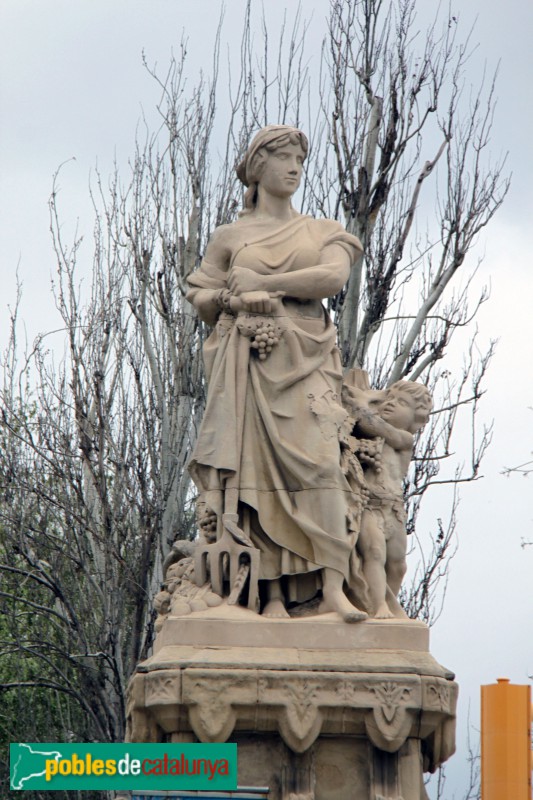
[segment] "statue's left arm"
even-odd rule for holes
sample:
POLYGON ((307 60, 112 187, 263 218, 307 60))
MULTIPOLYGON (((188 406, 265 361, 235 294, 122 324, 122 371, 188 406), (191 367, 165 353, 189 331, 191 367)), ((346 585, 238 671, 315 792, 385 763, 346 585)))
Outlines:
POLYGON ((259 274, 254 271, 234 265, 228 277, 228 288, 236 295, 251 291, 282 292, 287 296, 305 300, 319 300, 337 294, 347 282, 351 266, 362 253, 362 247, 358 239, 347 233, 339 223, 324 220, 314 222, 320 224, 324 235, 318 263, 281 273, 259 274))
POLYGON ((304 300, 322 299, 337 294, 347 282, 350 270, 350 259, 345 250, 339 245, 331 245, 324 249, 321 260, 317 265, 299 269, 293 272, 268 274, 264 275, 255 272, 247 268, 233 267, 228 279, 228 286, 232 293, 239 295, 250 291, 282 292, 288 296, 304 300))

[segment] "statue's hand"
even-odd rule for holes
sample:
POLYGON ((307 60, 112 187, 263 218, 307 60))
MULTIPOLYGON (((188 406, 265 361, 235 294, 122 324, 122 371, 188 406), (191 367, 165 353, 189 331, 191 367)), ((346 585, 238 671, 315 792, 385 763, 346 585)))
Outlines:
POLYGON ((265 293, 265 285, 264 276, 258 274, 251 269, 234 266, 231 270, 228 279, 228 287, 233 295, 241 295, 245 293, 253 293, 260 292, 265 293))
POLYGON ((275 299, 284 293, 276 293, 270 294, 265 291, 251 291, 244 292, 237 296, 232 296, 230 300, 230 307, 233 312, 246 311, 254 313, 271 314, 274 309, 275 299))

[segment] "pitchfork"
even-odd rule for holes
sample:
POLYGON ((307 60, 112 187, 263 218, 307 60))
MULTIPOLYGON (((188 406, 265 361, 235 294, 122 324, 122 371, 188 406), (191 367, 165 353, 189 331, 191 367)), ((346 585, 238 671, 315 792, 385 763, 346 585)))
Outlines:
POLYGON ((239 500, 240 468, 244 422, 244 412, 250 353, 250 339, 238 331, 235 325, 234 332, 239 337, 236 376, 236 424, 239 464, 238 468, 226 481, 224 488, 224 510, 217 523, 217 539, 215 543, 197 546, 195 556, 195 576, 198 585, 203 585, 207 579, 207 562, 209 558, 209 575, 213 591, 222 596, 223 592, 224 573, 229 564, 229 577, 230 593, 227 604, 236 604, 248 577, 249 581, 247 607, 255 611, 258 607, 259 550, 254 546, 250 536, 249 510, 244 511, 243 531, 238 525, 239 517, 238 511, 239 500))

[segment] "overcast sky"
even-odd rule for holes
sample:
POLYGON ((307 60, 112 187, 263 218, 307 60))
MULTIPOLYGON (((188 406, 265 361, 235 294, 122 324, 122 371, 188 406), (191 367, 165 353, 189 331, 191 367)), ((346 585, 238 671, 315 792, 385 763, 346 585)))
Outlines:
MULTIPOLYGON (((532 154, 533 3, 529 0, 452 0, 451 7, 465 32, 477 20, 472 40, 479 45, 472 59, 472 83, 478 79, 485 64, 489 73, 501 61, 492 149, 496 158, 507 151, 514 181, 506 203, 479 243, 478 253, 485 256, 480 275, 492 285, 492 298, 481 311, 479 322, 481 339, 500 338, 497 355, 489 376, 482 414, 486 420, 496 419, 494 442, 483 466, 484 479, 463 491, 459 516, 460 546, 452 571, 445 611, 432 633, 432 651, 438 660, 456 671, 461 688, 461 714, 458 729, 460 753, 450 765, 447 800, 461 799, 466 711, 470 703, 472 721, 477 728, 479 685, 503 676, 524 684, 533 672, 533 547, 521 549, 521 537, 533 539, 532 479, 502 477, 503 467, 526 461, 533 447, 533 324, 533 282, 530 234, 533 217, 532 154)), ((24 295, 21 313, 30 339, 58 324, 48 290, 54 263, 49 236, 47 203, 54 173, 62 162, 60 206, 67 226, 80 217, 80 226, 90 237, 91 227, 87 190, 90 174, 97 162, 104 175, 110 170, 115 154, 120 164, 133 152, 136 125, 143 109, 150 117, 158 95, 142 64, 141 53, 164 68, 184 29, 189 39, 191 81, 195 81, 202 63, 209 63, 220 4, 216 0, 4 0, 0 4, 0 250, 2 285, 0 308, 0 343, 3 348, 7 339, 8 305, 14 302, 17 264, 24 295)), ((317 56, 328 0, 303 0, 303 15, 313 15, 309 36, 317 56)), ((237 46, 244 0, 228 0, 223 40, 237 46)), ((267 17, 272 28, 285 6, 294 9, 293 0, 268 0, 267 17)), ((437 6, 433 0, 420 0, 425 14, 437 6)))

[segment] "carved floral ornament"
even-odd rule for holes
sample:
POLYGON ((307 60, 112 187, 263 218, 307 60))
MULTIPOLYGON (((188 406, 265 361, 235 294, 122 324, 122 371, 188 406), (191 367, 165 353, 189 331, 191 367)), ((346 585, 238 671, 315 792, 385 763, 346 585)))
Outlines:
POLYGON ((425 683, 425 702, 427 707, 449 712, 454 698, 450 686, 443 683, 425 683))

